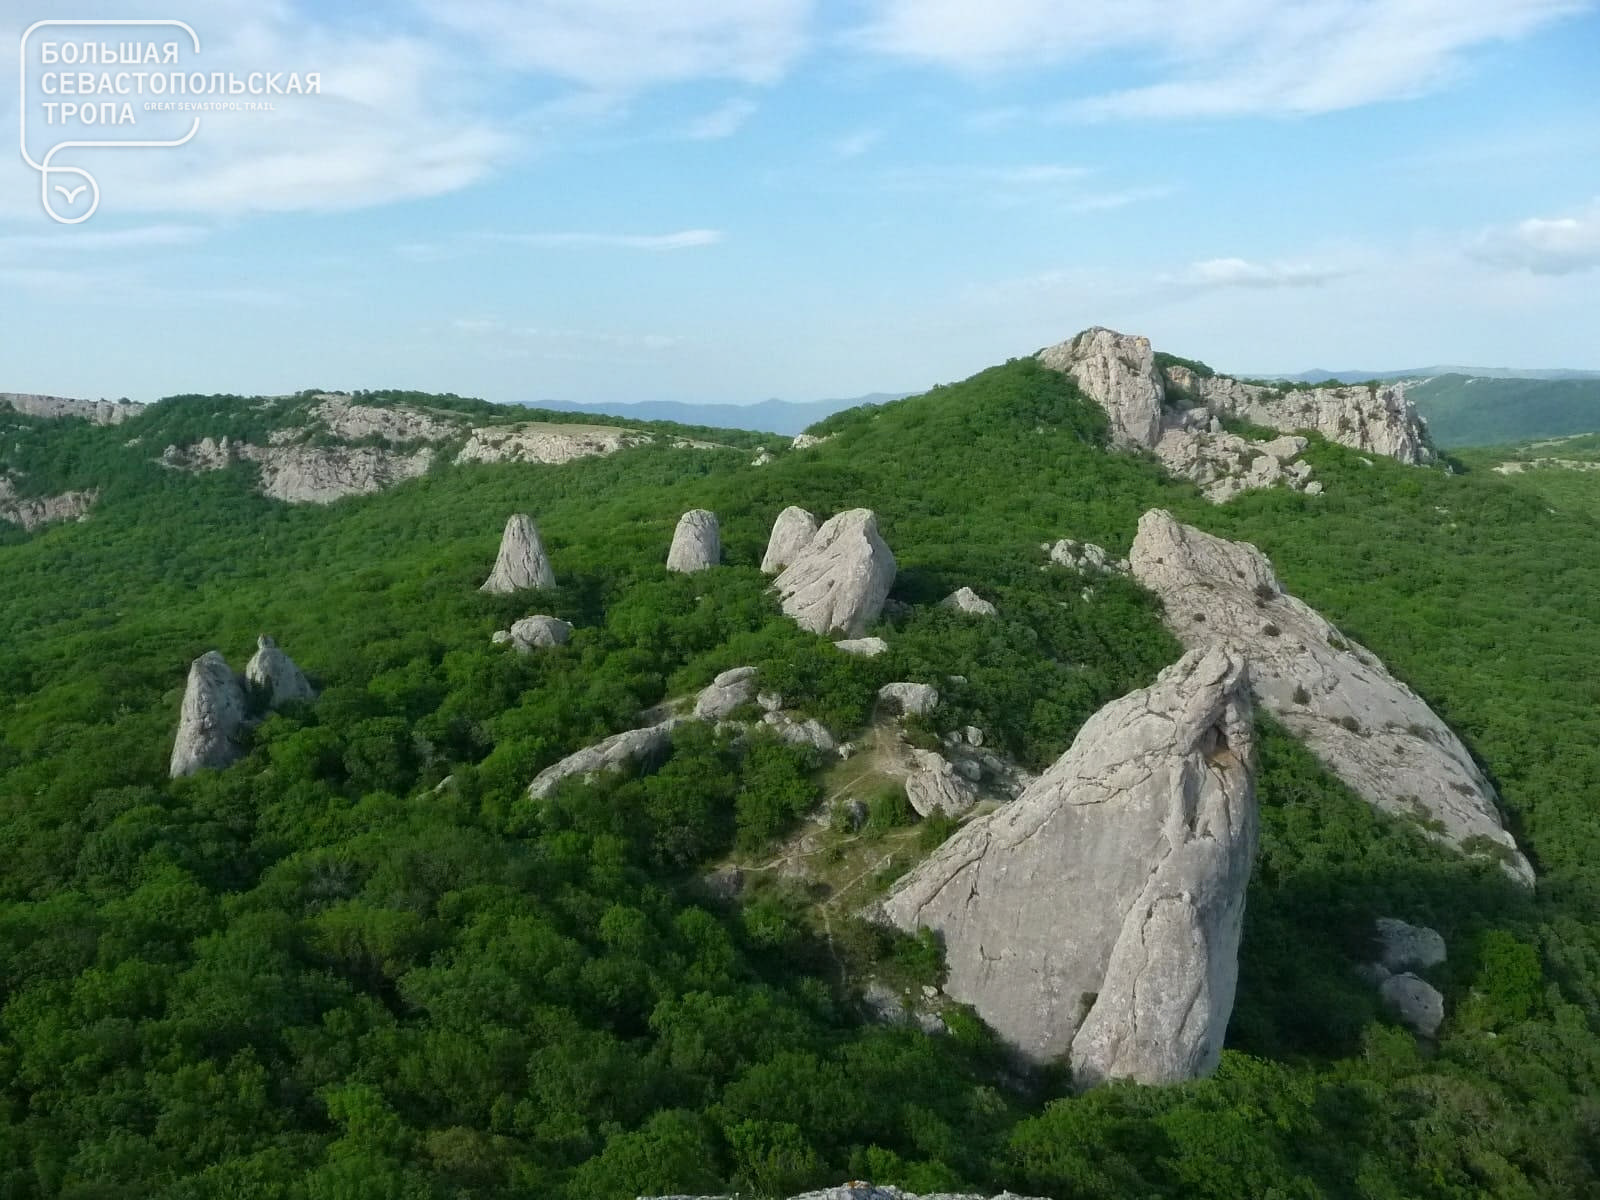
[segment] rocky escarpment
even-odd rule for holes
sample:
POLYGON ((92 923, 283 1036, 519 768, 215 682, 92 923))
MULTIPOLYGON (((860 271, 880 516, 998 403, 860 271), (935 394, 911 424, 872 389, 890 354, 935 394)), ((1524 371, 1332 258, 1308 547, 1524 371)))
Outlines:
POLYGON ((869 509, 853 509, 836 515, 822 525, 806 547, 774 581, 784 612, 803 628, 817 634, 840 633, 851 639, 860 638, 881 613, 897 571, 893 554, 878 532, 875 514, 869 509))
POLYGON ((763 573, 775 575, 791 564, 813 540, 818 530, 817 520, 812 513, 796 506, 790 506, 781 511, 774 523, 760 568, 763 573))
POLYGON ((508 519, 504 529, 496 561, 490 576, 480 587, 481 591, 498 594, 509 594, 520 590, 550 588, 555 586, 555 577, 536 527, 531 517, 525 514, 515 514, 508 519))
POLYGON ((1084 725, 1068 751, 1015 801, 970 823, 897 884, 883 906, 886 917, 902 929, 931 928, 943 938, 949 965, 945 993, 975 1009, 1021 1056, 1038 1063, 1067 1059, 1084 1085, 1115 1077, 1158 1084, 1191 1078, 1215 1067, 1233 1002, 1244 899, 1257 837, 1253 776, 1254 745, 1245 663, 1239 655, 1217 648, 1187 654, 1152 684, 1104 707, 1084 725))
POLYGON ((244 693, 239 680, 219 651, 209 651, 193 662, 189 671, 180 713, 180 722, 169 764, 169 776, 176 779, 206 768, 220 769, 231 764, 243 752, 237 738, 247 715, 244 693))
POLYGON ((1244 490, 1279 485, 1316 494, 1322 490, 1308 464, 1298 460, 1305 444, 1292 438, 1252 440, 1224 430, 1222 418, 1237 418, 1287 434, 1315 432, 1334 442, 1415 465, 1433 460, 1424 422, 1405 398, 1403 386, 1294 388, 1252 384, 1225 376, 1205 375, 1179 364, 1161 366, 1147 339, 1097 327, 1039 353, 1041 363, 1071 375, 1085 395, 1106 410, 1114 445, 1152 450, 1171 473, 1194 481, 1213 502, 1221 503, 1244 490))
POLYGON ((274 706, 291 701, 311 700, 316 695, 305 675, 289 656, 279 648, 273 638, 264 634, 258 638, 258 649, 246 665, 245 677, 249 682, 265 691, 270 705, 274 706))
POLYGON ((25 530, 31 531, 54 522, 83 519, 89 512, 98 496, 97 490, 71 491, 54 496, 22 497, 17 494, 13 478, 0 474, 0 520, 21 526, 25 530))
POLYGON ((715 513, 700 508, 683 513, 677 525, 667 558, 667 571, 678 573, 694 573, 716 565, 720 562, 721 552, 719 523, 715 513))
POLYGON ((147 406, 126 401, 86 400, 44 395, 0 392, 0 408, 8 408, 23 415, 49 419, 76 418, 87 420, 96 425, 117 425, 140 414, 147 406))
POLYGON ((1134 576, 1162 599, 1168 624, 1187 647, 1221 645, 1250 659, 1253 684, 1258 700, 1345 782, 1380 810, 1416 819, 1430 835, 1461 850, 1491 854, 1520 882, 1532 882, 1532 870, 1501 823, 1495 792, 1458 738, 1418 695, 1392 675, 1372 652, 1348 639, 1311 607, 1283 591, 1268 560, 1254 546, 1218 538, 1181 524, 1165 511, 1153 510, 1142 516, 1130 558, 1134 576))
POLYGON ((167 468, 194 471, 220 470, 240 461, 256 463, 260 470, 260 491, 268 497, 286 502, 326 504, 348 496, 370 494, 426 473, 433 461, 434 453, 430 447, 406 454, 374 446, 336 447, 301 445, 262 446, 225 437, 216 440, 208 437, 188 447, 168 446, 158 461, 167 468))

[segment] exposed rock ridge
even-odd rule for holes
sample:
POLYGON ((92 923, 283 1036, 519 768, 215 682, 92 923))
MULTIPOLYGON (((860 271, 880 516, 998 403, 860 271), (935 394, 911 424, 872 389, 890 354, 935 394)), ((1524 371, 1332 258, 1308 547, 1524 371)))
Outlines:
POLYGON ((123 401, 88 400, 33 394, 0 392, 0 407, 8 408, 24 415, 48 419, 83 418, 97 425, 117 425, 138 415, 145 409, 146 405, 123 401))
POLYGON ((1485 849, 1521 882, 1532 882, 1532 870, 1501 823, 1494 790, 1457 737, 1418 695, 1391 674, 1371 651, 1349 640, 1315 610, 1282 590, 1269 561, 1254 546, 1215 537, 1180 523, 1162 509, 1143 515, 1130 557, 1134 576, 1163 600, 1168 624, 1187 647, 1219 645, 1250 658, 1255 696, 1339 777, 1380 810, 1418 819, 1431 836, 1463 850, 1485 849))
POLYGON ((325 447, 306 445, 261 446, 224 437, 219 439, 205 438, 187 447, 168 445, 158 461, 165 467, 199 472, 222 469, 237 461, 252 461, 260 466, 260 491, 271 498, 291 503, 329 503, 347 496, 370 494, 426 473, 432 463, 435 451, 427 447, 408 454, 373 446, 325 447))
POLYGON ((1233 1001, 1244 897, 1257 837, 1253 777, 1254 744, 1245 663, 1240 656, 1217 648, 1187 654, 1151 684, 1102 708, 1084 725, 1068 751, 1015 801, 969 824, 897 884, 882 908, 901 929, 930 928, 943 935, 949 966, 946 994, 973 1007, 1022 1056, 1039 1063, 1069 1058, 1081 1083, 1121 1077, 1154 1084, 1191 1078, 1215 1067, 1233 1001))

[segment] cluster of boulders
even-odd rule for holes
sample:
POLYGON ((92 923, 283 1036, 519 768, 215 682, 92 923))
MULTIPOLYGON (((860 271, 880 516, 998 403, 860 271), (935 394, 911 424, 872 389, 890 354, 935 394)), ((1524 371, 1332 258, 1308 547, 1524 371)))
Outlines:
POLYGON ((1307 444, 1298 431, 1314 432, 1341 444, 1415 465, 1432 461, 1425 423, 1404 395, 1403 385, 1296 388, 1251 384, 1222 375, 1203 375, 1181 364, 1159 365, 1148 339, 1096 327, 1040 352, 1041 363, 1071 375, 1085 395, 1106 410, 1114 445, 1151 450, 1170 472, 1195 482, 1209 499, 1220 504, 1245 490, 1280 485, 1314 495, 1323 491, 1309 464, 1299 459, 1307 444), (1289 435, 1256 441, 1225 430, 1223 419, 1236 418, 1289 435))
POLYGON ((1374 929, 1379 949, 1378 959, 1363 966, 1361 974, 1377 987, 1385 1006, 1400 1020, 1420 1036, 1432 1038, 1436 1033, 1444 1018, 1444 997, 1434 986, 1414 972, 1443 964, 1447 957, 1445 941, 1438 932, 1428 927, 1413 925, 1396 918, 1379 918, 1374 929))
POLYGON ((837 514, 816 527, 814 518, 802 509, 786 508, 775 523, 762 567, 768 570, 782 568, 774 583, 783 611, 805 630, 822 635, 841 634, 847 639, 860 639, 881 613, 896 575, 895 558, 879 532, 875 514, 869 509, 853 509, 837 514), (808 538, 805 533, 808 526, 815 526, 808 538))
POLYGON ((169 777, 180 778, 205 768, 220 769, 236 761, 244 751, 240 738, 249 721, 251 708, 248 688, 256 688, 267 708, 276 708, 286 703, 313 699, 316 693, 301 670, 270 636, 260 635, 256 654, 249 660, 242 677, 234 673, 220 652, 211 650, 191 663, 180 711, 180 721, 169 764, 169 777))

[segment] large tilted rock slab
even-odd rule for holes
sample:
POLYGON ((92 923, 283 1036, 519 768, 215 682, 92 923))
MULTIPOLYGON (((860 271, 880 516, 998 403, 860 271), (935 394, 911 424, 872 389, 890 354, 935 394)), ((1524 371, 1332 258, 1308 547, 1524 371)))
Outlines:
POLYGON ((804 629, 817 634, 841 633, 848 638, 860 638, 880 614, 897 572, 893 554, 878 532, 875 514, 869 509, 853 509, 836 515, 824 523, 804 551, 778 576, 774 585, 779 594, 783 611, 804 629))
POLYGON ((246 665, 245 679, 267 691, 270 705, 275 706, 286 702, 314 699, 315 693, 305 675, 289 656, 278 646, 273 638, 263 634, 258 639, 258 649, 246 665))
POLYGON ((670 719, 644 728, 624 731, 573 753, 542 771, 529 786, 528 793, 532 799, 544 799, 565 779, 574 776, 588 776, 662 758, 669 752, 674 729, 682 722, 680 717, 670 719))
POLYGON ((720 534, 718 520, 715 513, 700 508, 683 513, 676 527, 666 564, 668 572, 693 573, 718 565, 721 557, 720 534))
POLYGON ((516 514, 507 520, 493 572, 480 589, 485 592, 507 594, 526 589, 543 589, 555 586, 555 578, 533 519, 525 514, 516 514))
POLYGON ((1121 1077, 1147 1083, 1175 1082, 1209 1072, 1218 1059, 1234 996, 1240 928, 1257 833, 1253 778, 1254 742, 1245 662, 1237 654, 1217 648, 1187 654, 1148 687, 1108 704, 1086 722, 1068 751, 1015 801, 969 824, 895 886, 883 911, 901 929, 931 928, 943 937, 948 961, 947 994, 969 1004, 1022 1056, 1039 1063, 1069 1059, 1080 1084, 1121 1077))
POLYGON ((1373 653, 1348 639, 1311 607, 1283 591, 1267 558, 1253 546, 1212 536, 1179 522, 1162 509, 1143 515, 1130 557, 1134 576, 1163 600, 1168 624, 1187 647, 1220 644, 1249 658, 1257 698, 1331 770, 1378 809, 1419 820, 1432 836, 1460 849, 1488 849, 1518 881, 1532 882, 1532 870, 1502 825, 1493 788, 1448 726, 1406 685, 1393 677, 1373 653))
POLYGON ((698 694, 693 712, 696 718, 702 720, 717 720, 724 719, 741 707, 754 701, 757 694, 757 668, 753 666, 731 668, 717 675, 710 684, 698 694))
POLYGON ((1067 373, 1077 381, 1082 392, 1104 408, 1110 420, 1112 439, 1115 445, 1154 448, 1162 433, 1164 393, 1149 339, 1096 326, 1043 351, 1037 356, 1044 365, 1067 373))
POLYGON ((818 522, 812 513, 796 506, 788 506, 780 513, 774 523, 760 568, 763 573, 776 574, 788 566, 805 550, 817 533, 818 522))
POLYGON ((210 651, 193 661, 190 669, 181 708, 179 726, 169 765, 169 776, 175 778, 191 775, 204 768, 222 769, 235 761, 242 753, 237 738, 246 716, 245 698, 238 679, 219 651, 210 651))

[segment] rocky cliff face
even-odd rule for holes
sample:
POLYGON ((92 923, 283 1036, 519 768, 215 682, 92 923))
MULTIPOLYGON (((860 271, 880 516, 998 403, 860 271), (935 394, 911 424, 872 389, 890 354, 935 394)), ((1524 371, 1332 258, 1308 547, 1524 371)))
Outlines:
POLYGON ((1419 820, 1433 837, 1464 850, 1481 850, 1500 860, 1515 878, 1531 883, 1532 870, 1501 823, 1494 791, 1459 740, 1422 699, 1390 673, 1373 653, 1348 639, 1311 607, 1283 591, 1268 560, 1254 546, 1217 538, 1180 523, 1164 510, 1153 510, 1142 517, 1129 560, 1136 578, 1163 599, 1168 625, 1188 647, 1219 645, 1250 659, 1253 684, 1258 700, 1344 781, 1380 810, 1419 820))
POLYGON ((116 425, 128 420, 142 412, 146 406, 127 402, 115 402, 87 400, 31 394, 0 392, 0 408, 7 408, 25 415, 49 419, 80 418, 98 425, 116 425))
POLYGON ((242 753, 237 738, 246 716, 245 698, 237 677, 219 652, 211 650, 194 661, 190 668, 180 713, 180 722, 169 765, 169 777, 177 778, 190 775, 201 769, 227 767, 242 753))
POLYGON ((490 576, 480 588, 484 592, 506 594, 526 589, 543 589, 555 586, 555 578, 536 526, 527 514, 513 514, 505 526, 495 564, 490 576))
POLYGON ((34 497, 18 497, 12 478, 0 474, 0 520, 6 521, 31 531, 49 523, 83 519, 88 513, 98 496, 96 491, 71 491, 54 496, 34 497))
POLYGON ((434 451, 428 447, 408 454, 377 447, 327 447, 303 445, 262 446, 229 438, 213 439, 208 437, 187 447, 167 446, 160 459, 161 465, 175 469, 202 471, 223 469, 236 461, 256 462, 260 469, 260 491, 269 497, 286 502, 327 504, 347 496, 370 494, 424 474, 432 464, 434 451))
POLYGON ((1244 897, 1257 837, 1253 777, 1254 746, 1245 663, 1239 655, 1217 648, 1187 654, 1153 683, 1103 708, 1086 723, 1065 755, 1015 801, 965 827, 894 887, 883 910, 901 929, 931 928, 943 936, 948 962, 947 995, 972 1006, 1022 1056, 1039 1063, 1069 1059, 1080 1083, 1122 1077, 1148 1083, 1175 1082, 1214 1068, 1233 1002, 1244 897))
POLYGON ((245 675, 247 680, 266 691, 271 705, 276 706, 285 702, 314 699, 315 693, 305 675, 288 655, 278 647, 274 639, 264 634, 259 637, 257 650, 246 666, 245 675))
POLYGON ((1160 439, 1163 422, 1164 393, 1149 340, 1141 336, 1127 335, 1097 326, 1038 354, 1042 364, 1071 375, 1085 394, 1103 407, 1110 418, 1113 443, 1123 446, 1154 448, 1160 439))
POLYGON ((840 633, 849 638, 860 638, 881 613, 896 574, 895 559, 878 531, 874 512, 856 508, 836 515, 823 524, 808 545, 775 580, 783 611, 805 629, 818 634, 840 633))

